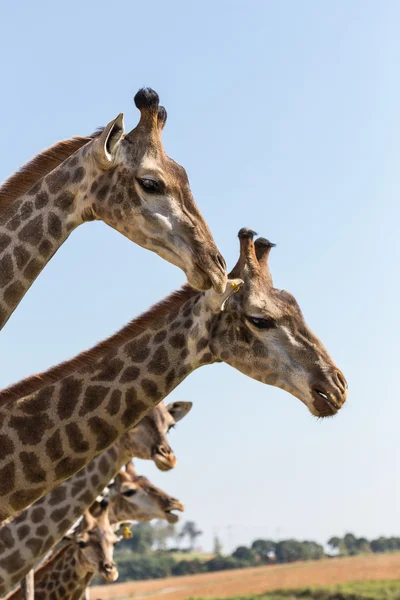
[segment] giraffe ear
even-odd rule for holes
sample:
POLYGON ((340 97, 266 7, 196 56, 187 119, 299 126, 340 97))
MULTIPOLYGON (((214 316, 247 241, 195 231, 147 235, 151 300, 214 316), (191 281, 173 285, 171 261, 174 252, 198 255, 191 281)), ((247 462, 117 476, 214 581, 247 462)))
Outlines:
POLYGON ((101 167, 107 169, 112 165, 116 150, 120 142, 124 135, 124 120, 123 113, 121 113, 105 127, 96 141, 97 145, 95 153, 95 156, 101 167))
POLYGON ((169 404, 166 408, 174 419, 176 423, 186 416, 191 409, 194 403, 190 402, 178 401, 169 404))

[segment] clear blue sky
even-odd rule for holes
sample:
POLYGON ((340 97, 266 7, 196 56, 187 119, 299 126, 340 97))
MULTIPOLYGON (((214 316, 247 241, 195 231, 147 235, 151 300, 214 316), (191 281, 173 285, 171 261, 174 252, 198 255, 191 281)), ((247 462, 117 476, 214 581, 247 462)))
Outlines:
MULTIPOLYGON (((399 36, 400 4, 394 0, 280 1, 139 2, 90 0, 59 3, 40 1, 9 2, 1 8, 1 181, 41 149, 64 137, 89 133, 124 110, 127 128, 135 125, 139 116, 131 99, 141 85, 156 88, 169 114, 164 139, 168 154, 187 168, 193 192, 229 265, 237 261, 237 230, 247 225, 278 244, 271 259, 275 283, 296 295, 310 326, 320 336, 349 381, 349 402, 335 419, 317 422, 300 402, 284 392, 262 385, 222 364, 204 368, 189 377, 169 398, 195 401, 193 411, 170 436, 180 462, 175 471, 164 475, 144 461, 137 468, 187 504, 186 518, 195 519, 204 531, 202 546, 211 547, 213 527, 222 538, 225 550, 258 537, 294 537, 322 540, 349 530, 365 536, 400 534, 400 462, 398 369, 399 343, 400 40, 399 36)), ((100 340, 184 282, 184 274, 102 224, 91 223, 74 232, 31 289, 0 336, 0 386, 69 357, 100 340)))

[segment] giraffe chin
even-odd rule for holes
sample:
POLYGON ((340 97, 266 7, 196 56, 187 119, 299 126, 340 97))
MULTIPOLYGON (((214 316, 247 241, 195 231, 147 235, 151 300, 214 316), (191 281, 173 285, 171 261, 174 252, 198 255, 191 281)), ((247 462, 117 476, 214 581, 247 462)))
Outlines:
POLYGON ((196 263, 196 269, 186 273, 189 285, 195 289, 201 291, 206 291, 212 287, 217 294, 221 294, 225 291, 227 279, 227 275, 221 266, 213 266, 213 268, 206 268, 196 263))
POLYGON ((166 521, 170 524, 176 524, 179 520, 179 515, 177 515, 171 512, 167 511, 165 513, 165 517, 166 521))
POLYGON ((118 578, 119 577, 119 573, 116 567, 113 568, 108 570, 108 569, 101 568, 99 572, 101 579, 106 583, 111 583, 115 582, 118 578))
POLYGON ((174 457, 170 459, 166 458, 159 454, 153 454, 152 458, 157 468, 162 471, 168 471, 175 467, 176 463, 176 458, 174 457))

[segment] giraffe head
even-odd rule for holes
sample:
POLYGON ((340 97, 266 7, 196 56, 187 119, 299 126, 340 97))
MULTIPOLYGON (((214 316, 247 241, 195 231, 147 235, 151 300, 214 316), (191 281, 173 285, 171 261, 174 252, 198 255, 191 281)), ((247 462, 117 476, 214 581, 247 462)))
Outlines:
POLYGON ((164 108, 159 105, 159 96, 152 90, 148 88, 139 91, 135 97, 135 103, 141 114, 139 124, 125 136, 122 113, 107 125, 98 137, 88 144, 86 152, 91 152, 95 178, 88 193, 88 204, 85 210, 86 215, 102 220, 136 243, 158 254, 163 258, 182 269, 193 287, 205 290, 212 286, 219 294, 225 289, 226 279, 225 261, 218 250, 209 229, 192 196, 186 170, 166 155, 161 139, 161 133, 166 122, 167 114, 164 108))
POLYGON ((176 466, 176 457, 167 440, 167 434, 171 429, 175 427, 176 423, 186 416, 192 407, 192 403, 177 401, 165 406, 164 402, 162 402, 152 409, 146 415, 137 425, 124 435, 122 442, 126 450, 127 457, 134 456, 141 459, 153 460, 156 465, 160 470, 165 471, 172 469, 176 466))
POLYGON ((117 567, 113 559, 114 546, 120 539, 115 533, 109 521, 108 510, 108 501, 104 500, 99 505, 99 509, 95 518, 89 510, 85 511, 82 519, 78 526, 70 538, 76 545, 77 551, 77 560, 82 573, 98 573, 105 582, 114 582, 118 577, 118 572, 117 567))
POLYGON ((255 233, 248 229, 243 229, 239 232, 240 246, 240 257, 229 277, 238 279, 229 280, 225 294, 218 296, 209 290, 205 296, 205 301, 214 313, 211 329, 211 351, 217 359, 223 361, 256 380, 285 389, 305 403, 313 415, 320 417, 332 416, 341 408, 347 397, 347 385, 345 377, 332 360, 322 343, 313 333, 307 325, 297 302, 291 294, 274 287, 268 264, 270 251, 274 244, 263 238, 253 241, 255 233))
POLYGON ((137 475, 132 462, 127 463, 125 471, 121 470, 115 479, 114 484, 110 486, 110 503, 113 509, 114 519, 119 523, 133 521, 149 521, 153 519, 163 519, 172 525, 179 521, 179 516, 172 511, 184 511, 184 505, 179 501, 151 483, 146 477, 137 475))

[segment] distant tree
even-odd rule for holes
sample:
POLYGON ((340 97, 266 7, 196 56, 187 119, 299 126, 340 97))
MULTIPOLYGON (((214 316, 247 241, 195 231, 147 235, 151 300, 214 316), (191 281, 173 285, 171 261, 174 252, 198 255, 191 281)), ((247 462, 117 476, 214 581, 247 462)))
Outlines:
POLYGON ((187 521, 183 526, 181 532, 181 537, 189 537, 189 549, 192 550, 194 549, 197 537, 199 537, 203 532, 197 528, 195 521, 187 521))
POLYGON ((343 540, 345 548, 346 548, 347 554, 351 555, 355 555, 358 554, 357 547, 357 540, 353 534, 349 533, 348 533, 344 536, 343 540))
POLYGON ((336 550, 338 554, 342 556, 346 556, 348 553, 347 549, 344 542, 343 538, 341 538, 334 536, 328 541, 328 545, 334 550, 336 550))
POLYGON ((371 552, 371 548, 370 543, 366 538, 358 538, 357 537, 356 542, 357 553, 362 554, 370 553, 371 552))
POLYGON ((387 551, 387 547, 386 538, 382 537, 379 538, 371 541, 370 545, 373 553, 382 553, 387 551))
POLYGON ((159 520, 154 523, 153 528, 153 540, 156 545, 158 550, 166 550, 167 544, 169 538, 175 538, 176 534, 174 525, 170 524, 165 524, 164 521, 159 520))
POLYGON ((220 556, 222 553, 222 544, 218 536, 215 536, 214 539, 214 553, 216 556, 220 556))
POLYGON ((245 546, 239 546, 232 554, 233 558, 251 563, 254 563, 256 560, 256 555, 255 551, 245 546))
POLYGON ((324 557, 324 550, 322 546, 316 542, 312 541, 305 541, 301 543, 303 550, 304 556, 303 560, 318 560, 324 557))
POLYGON ((276 545, 275 552, 276 558, 278 562, 283 563, 292 562, 300 560, 306 560, 308 557, 307 550, 300 541, 292 539, 280 541, 276 545))
POLYGON ((270 540, 266 540, 258 539, 253 542, 251 547, 261 561, 267 563, 270 561, 271 555, 275 553, 276 543, 270 540))

